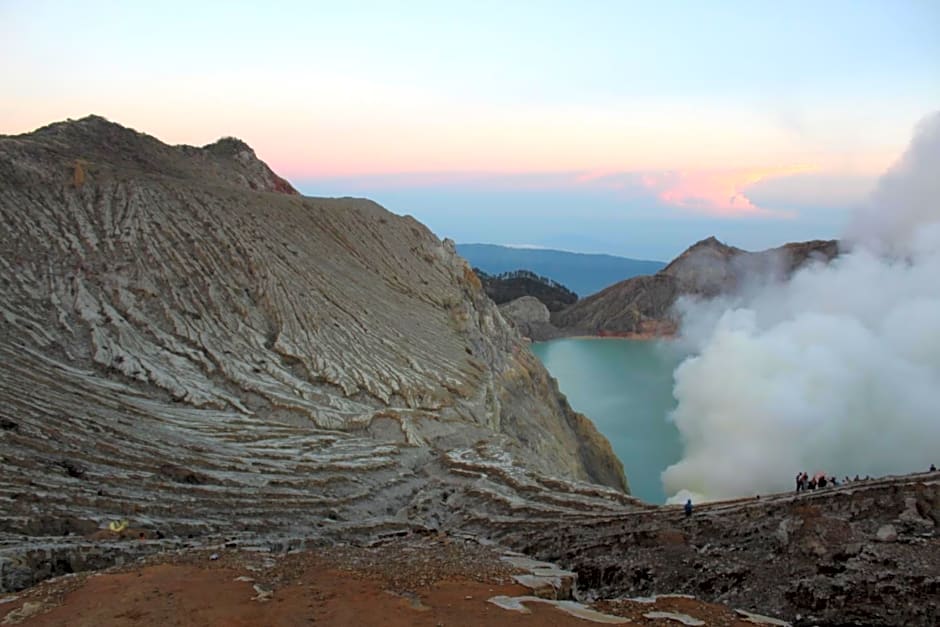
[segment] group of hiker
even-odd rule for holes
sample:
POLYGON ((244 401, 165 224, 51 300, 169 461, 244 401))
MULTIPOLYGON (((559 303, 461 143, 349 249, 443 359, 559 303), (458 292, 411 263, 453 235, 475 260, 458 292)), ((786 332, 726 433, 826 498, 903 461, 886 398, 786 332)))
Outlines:
MULTIPOLYGON (((824 488, 828 486, 836 486, 840 485, 835 477, 828 477, 823 473, 817 473, 811 477, 805 472, 799 472, 796 477, 796 491, 799 492, 824 488)), ((842 483, 847 483, 851 480, 846 476, 842 483)), ((857 475, 854 480, 861 480, 857 475)))
MULTIPOLYGON (((841 483, 833 476, 828 478, 825 473, 820 472, 811 477, 805 472, 801 472, 796 475, 796 492, 820 489, 829 486, 833 487, 854 482, 871 480, 871 477, 867 475, 863 478, 858 475, 851 479, 847 476, 844 477, 841 483)), ((929 471, 936 472, 936 466, 931 464, 929 471)))
MULTIPOLYGON (((833 476, 827 477, 825 473, 820 472, 811 477, 805 472, 801 472, 796 475, 796 492, 800 492, 809 490, 813 491, 828 487, 834 487, 855 482, 872 480, 871 476, 867 475, 863 478, 856 474, 854 478, 844 477, 841 483, 833 476)), ((690 497, 684 505, 685 518, 691 518, 693 511, 693 504, 690 497)), ((937 468, 935 464, 931 464, 928 472, 936 472, 937 468)))

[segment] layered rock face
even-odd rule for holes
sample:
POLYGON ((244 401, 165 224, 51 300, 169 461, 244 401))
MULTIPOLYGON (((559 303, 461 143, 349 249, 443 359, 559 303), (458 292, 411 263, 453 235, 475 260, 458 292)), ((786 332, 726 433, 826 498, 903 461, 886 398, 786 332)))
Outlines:
POLYGON ((813 261, 829 261, 838 254, 838 241, 820 240, 790 244, 760 252, 750 252, 726 245, 712 237, 696 243, 656 274, 627 279, 551 315, 551 321, 561 335, 580 335, 647 336, 668 335, 675 332, 677 322, 672 308, 680 296, 708 298, 731 293, 751 282, 764 283, 785 280, 797 269, 813 261))
MULTIPOLYGON (((558 493, 601 492, 599 500, 621 508, 626 485, 620 462, 590 422, 567 406, 552 379, 484 293, 477 278, 453 248, 410 217, 399 217, 366 200, 305 198, 263 164, 244 143, 230 138, 202 148, 175 147, 93 116, 47 127, 27 135, 0 138, 0 215, 4 224, 0 310, 0 530, 11 547, 18 537, 87 533, 117 518, 159 534, 256 533, 281 529, 349 535, 425 524, 435 526, 455 516, 444 503, 421 507, 429 493, 445 497, 458 489, 486 492, 487 464, 527 476, 594 482, 612 490, 559 482, 558 493)), ((513 494, 516 489, 497 474, 492 491, 513 494)))

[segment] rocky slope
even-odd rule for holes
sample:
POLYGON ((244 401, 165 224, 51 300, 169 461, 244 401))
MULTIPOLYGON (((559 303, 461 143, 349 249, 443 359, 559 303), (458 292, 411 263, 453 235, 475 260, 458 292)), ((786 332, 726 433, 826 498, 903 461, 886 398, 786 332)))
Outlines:
POLYGON ((670 593, 682 593, 787 619, 797 625, 937 625, 940 618, 940 472, 857 482, 798 495, 782 494, 698 506, 691 518, 686 518, 678 505, 609 516, 585 514, 562 522, 534 519, 522 525, 505 522, 501 530, 486 529, 493 538, 535 557, 556 562, 578 574, 579 584, 590 598, 612 598, 670 593))
POLYGON ((620 462, 589 420, 571 410, 548 374, 487 297, 468 265, 413 218, 395 216, 368 200, 302 198, 238 140, 226 139, 203 148, 173 147, 97 117, 48 126, 28 135, 0 138, 0 215, 6 228, 0 251, 3 285, 0 312, 0 533, 29 537, 88 532, 125 517, 154 535, 331 529, 339 536, 434 523, 432 514, 412 507, 432 485, 461 487, 474 481, 454 471, 446 455, 483 446, 508 469, 519 463, 527 472, 627 489, 620 462))
POLYGON ((552 314, 551 321, 559 335, 642 336, 670 335, 676 328, 673 306, 680 296, 709 298, 722 294, 729 294, 751 282, 768 282, 785 280, 798 268, 814 260, 827 261, 838 255, 838 242, 820 240, 790 244, 760 252, 750 252, 726 245, 712 237, 694 244, 662 270, 653 275, 632 278, 613 285, 565 309, 552 314))

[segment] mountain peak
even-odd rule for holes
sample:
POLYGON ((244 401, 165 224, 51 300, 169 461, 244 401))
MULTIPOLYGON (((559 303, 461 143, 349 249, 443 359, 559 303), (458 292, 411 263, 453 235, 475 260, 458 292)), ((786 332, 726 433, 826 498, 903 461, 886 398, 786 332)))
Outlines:
POLYGON ((173 177, 179 179, 191 179, 259 191, 298 194, 291 184, 277 174, 261 160, 247 143, 234 137, 224 137, 201 148, 188 145, 170 146, 151 136, 121 125, 98 115, 91 115, 75 120, 71 119, 47 125, 32 132, 11 139, 39 143, 45 146, 48 158, 62 160, 68 163, 83 162, 100 172, 105 170, 134 175, 141 174, 173 177))
POLYGON ((111 121, 102 116, 93 114, 77 119, 68 119, 46 125, 22 136, 28 138, 48 141, 52 140, 67 146, 83 146, 90 149, 109 146, 113 149, 122 149, 133 148, 139 150, 145 145, 161 145, 158 139, 111 121))
POLYGON ((249 152, 252 156, 256 156, 254 150, 245 142, 238 138, 229 136, 223 137, 210 144, 203 146, 202 150, 222 156, 235 156, 241 153, 249 152))
POLYGON ((731 250, 735 251, 740 250, 721 241, 713 235, 694 243, 685 252, 706 248, 707 249, 713 249, 721 251, 726 251, 731 250))

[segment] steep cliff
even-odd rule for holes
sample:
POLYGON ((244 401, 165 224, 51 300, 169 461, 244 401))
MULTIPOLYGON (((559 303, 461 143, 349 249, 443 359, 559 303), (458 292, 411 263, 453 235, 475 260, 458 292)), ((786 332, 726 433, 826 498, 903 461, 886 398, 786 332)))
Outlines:
POLYGON ((484 446, 505 468, 626 489, 621 465, 593 425, 568 407, 552 379, 492 303, 467 264, 414 218, 395 216, 369 200, 303 198, 238 140, 225 139, 202 148, 170 145, 97 117, 51 125, 26 135, 0 138, 0 194, 2 293, 0 300, 0 533, 40 535, 88 532, 115 518, 131 517, 165 533, 333 526, 337 530, 427 523, 429 514, 412 507, 428 487, 471 482, 453 473, 443 454, 484 446))

